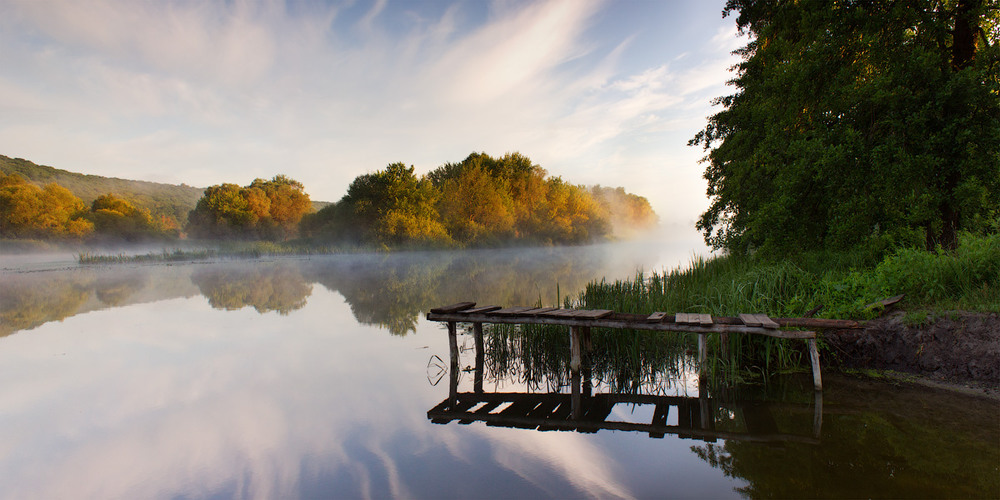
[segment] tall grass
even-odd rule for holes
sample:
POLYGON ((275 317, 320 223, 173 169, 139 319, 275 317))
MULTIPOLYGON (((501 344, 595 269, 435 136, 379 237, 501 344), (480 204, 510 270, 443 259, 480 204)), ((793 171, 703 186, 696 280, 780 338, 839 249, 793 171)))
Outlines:
MULTIPOLYGON (((798 317, 822 305, 818 317, 868 319, 880 313, 880 307, 870 307, 876 301, 899 294, 906 294, 905 307, 938 310, 961 308, 974 311, 1000 312, 1000 234, 984 236, 963 235, 957 250, 930 252, 904 248, 882 257, 858 252, 826 252, 797 255, 778 261, 745 256, 725 256, 708 259, 697 258, 687 267, 666 273, 638 274, 632 279, 590 283, 573 304, 578 307, 631 313, 648 314, 656 311, 702 313, 718 316, 734 316, 740 313, 763 313, 775 317, 798 317)), ((754 335, 729 335, 725 357, 716 357, 714 368, 720 368, 728 374, 756 372, 766 374, 802 366, 809 359, 804 353, 804 343, 754 335)), ((721 351, 718 335, 709 335, 710 348, 721 351)))

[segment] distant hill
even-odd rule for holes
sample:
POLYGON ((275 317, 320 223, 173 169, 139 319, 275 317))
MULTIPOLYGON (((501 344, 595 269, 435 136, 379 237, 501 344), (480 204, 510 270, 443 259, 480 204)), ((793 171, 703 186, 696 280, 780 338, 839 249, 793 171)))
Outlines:
MULTIPOLYGON (((68 189, 88 204, 103 194, 112 193, 125 198, 142 207, 149 209, 152 213, 172 216, 183 225, 187 220, 188 212, 194 208, 198 200, 203 196, 204 188, 194 187, 185 184, 177 185, 82 174, 37 164, 21 158, 11 158, 0 154, 0 172, 7 174, 15 173, 35 184, 42 186, 54 182, 68 189)), ((318 210, 331 203, 314 201, 313 208, 318 210)))

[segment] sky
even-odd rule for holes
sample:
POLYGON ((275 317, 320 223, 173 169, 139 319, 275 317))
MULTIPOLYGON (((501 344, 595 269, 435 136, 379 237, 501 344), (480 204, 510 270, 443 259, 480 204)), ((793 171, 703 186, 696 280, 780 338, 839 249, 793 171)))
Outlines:
POLYGON ((690 229, 707 204, 702 148, 686 145, 715 111, 711 99, 732 93, 730 67, 738 61, 731 52, 747 42, 736 34, 734 19, 721 17, 724 0, 622 0, 460 1, 346 0, 342 1, 0 0, 0 154, 81 173, 205 187, 226 182, 244 185, 282 173, 302 182, 313 200, 338 201, 354 178, 398 161, 414 167, 419 175, 479 151, 496 157, 516 150, 554 175, 575 184, 618 186, 647 198, 665 225, 690 229))

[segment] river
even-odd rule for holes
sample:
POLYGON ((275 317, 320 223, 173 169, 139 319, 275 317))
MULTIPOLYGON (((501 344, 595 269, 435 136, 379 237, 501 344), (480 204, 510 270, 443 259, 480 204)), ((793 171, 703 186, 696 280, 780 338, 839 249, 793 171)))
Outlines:
POLYGON ((690 259, 690 249, 669 244, 618 243, 585 247, 355 255, 136 265, 79 266, 67 255, 4 256, 0 268, 0 498, 467 498, 1000 497, 1000 422, 997 402, 906 383, 824 373, 824 392, 814 395, 808 372, 773 378, 767 386, 734 386, 708 391, 685 355, 674 368, 641 376, 632 385, 603 373, 588 373, 591 394, 624 393, 604 401, 606 417, 572 428, 542 427, 504 418, 522 400, 534 407, 570 394, 569 375, 557 367, 541 373, 518 349, 498 353, 507 340, 494 331, 478 376, 473 334, 465 330, 459 335, 461 370, 450 370, 448 337, 443 325, 423 319, 430 308, 464 300, 501 305, 553 304, 577 294, 590 280, 633 277, 638 269, 660 270, 690 259), (449 419, 433 412, 449 397, 449 383, 462 392, 502 395, 509 400, 489 413, 483 404, 467 408, 487 418, 449 419))

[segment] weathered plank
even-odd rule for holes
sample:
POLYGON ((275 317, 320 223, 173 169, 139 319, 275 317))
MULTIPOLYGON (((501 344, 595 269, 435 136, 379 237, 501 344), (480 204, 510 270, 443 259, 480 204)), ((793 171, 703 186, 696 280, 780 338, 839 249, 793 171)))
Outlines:
POLYGON ((577 310, 575 309, 557 309, 555 310, 539 314, 539 316, 560 318, 572 316, 577 310))
POLYGON ((647 321, 652 322, 662 322, 667 315, 667 313, 663 312, 654 312, 647 317, 647 321))
POLYGON ((604 318, 611 315, 614 312, 610 310, 577 310, 570 316, 578 318, 597 319, 604 318))
POLYGON ((470 309, 466 309, 459 311, 462 314, 475 314, 486 313, 502 309, 502 306, 491 305, 487 306, 475 307, 470 309))
POLYGON ((761 323, 754 314, 748 314, 742 313, 738 315, 738 316, 741 321, 748 327, 761 327, 762 325, 761 323))
POLYGON ((764 314, 755 314, 756 319, 760 323, 762 327, 770 329, 778 329, 779 325, 766 315, 764 314))
POLYGON ((448 314, 457 312, 474 307, 477 304, 474 302, 462 302, 450 305, 431 309, 429 312, 437 314, 448 314))
POLYGON ((528 306, 515 306, 512 307, 496 310, 490 313, 491 315, 502 316, 509 316, 520 315, 526 311, 530 310, 535 308, 528 306))
POLYGON ((690 324, 689 316, 691 316, 687 313, 676 313, 675 316, 675 323, 680 324, 690 324))
POLYGON ((903 294, 871 303, 866 305, 864 309, 870 309, 875 307, 880 306, 884 308, 888 308, 889 306, 894 305, 901 301, 905 298, 905 294, 903 294))
POLYGON ((712 326, 713 322, 711 315, 707 314, 697 314, 697 323, 703 326, 712 326))
POLYGON ((541 307, 539 308, 535 308, 524 311, 520 314, 531 316, 540 314, 558 309, 554 307, 541 307))

